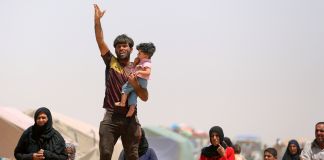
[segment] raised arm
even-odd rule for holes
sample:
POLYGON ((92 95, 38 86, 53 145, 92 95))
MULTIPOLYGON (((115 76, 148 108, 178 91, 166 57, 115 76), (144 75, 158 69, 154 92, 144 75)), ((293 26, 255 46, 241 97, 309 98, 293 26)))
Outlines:
POLYGON ((108 54, 109 49, 108 47, 104 41, 103 31, 101 25, 100 19, 101 19, 105 12, 106 11, 101 11, 97 4, 94 4, 95 13, 94 18, 95 28, 95 32, 96 40, 102 56, 104 56, 107 52, 108 54))

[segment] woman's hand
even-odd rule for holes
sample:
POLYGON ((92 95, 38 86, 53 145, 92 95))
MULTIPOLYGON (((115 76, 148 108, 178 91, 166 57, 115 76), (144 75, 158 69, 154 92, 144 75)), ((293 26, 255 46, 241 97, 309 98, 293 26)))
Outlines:
POLYGON ((33 153, 32 160, 41 160, 45 159, 44 154, 43 156, 43 152, 38 151, 37 153, 33 153))
POLYGON ((226 153, 224 148, 220 145, 219 146, 217 149, 218 154, 219 153, 221 157, 225 156, 226 153))

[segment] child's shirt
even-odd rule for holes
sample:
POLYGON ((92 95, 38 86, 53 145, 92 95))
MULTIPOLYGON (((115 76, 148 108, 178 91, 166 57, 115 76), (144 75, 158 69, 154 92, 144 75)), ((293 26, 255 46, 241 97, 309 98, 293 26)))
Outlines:
MULTIPOLYGON (((143 61, 142 59, 138 65, 137 65, 136 69, 139 70, 144 70, 144 68, 151 68, 152 64, 150 59, 143 59, 143 61)), ((137 76, 144 79, 149 80, 150 78, 150 73, 149 75, 145 75, 139 74, 137 76)))

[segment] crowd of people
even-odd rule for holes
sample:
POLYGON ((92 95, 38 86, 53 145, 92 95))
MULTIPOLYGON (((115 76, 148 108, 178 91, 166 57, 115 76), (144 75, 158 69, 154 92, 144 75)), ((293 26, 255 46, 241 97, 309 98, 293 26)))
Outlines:
MULTIPOLYGON (((100 160, 110 160, 117 140, 121 138, 124 149, 120 155, 120 160, 157 160, 158 158, 154 150, 150 148, 146 139, 144 131, 141 127, 137 117, 137 105, 136 101, 137 97, 144 101, 148 101, 148 92, 146 88, 151 69, 151 57, 155 51, 155 47, 153 43, 141 43, 137 45, 138 55, 136 65, 135 72, 129 73, 125 71, 130 65, 135 63, 130 62, 130 56, 133 50, 134 42, 128 35, 122 34, 116 37, 113 44, 116 57, 112 52, 104 40, 103 33, 100 20, 105 13, 96 5, 94 5, 94 22, 96 39, 100 52, 102 58, 105 64, 105 96, 103 102, 103 107, 105 110, 105 114, 99 126, 99 142, 100 160), (131 102, 128 98, 131 97, 131 102)), ((75 150, 74 146, 67 145, 61 134, 53 128, 53 124, 51 112, 48 108, 42 107, 35 112, 34 118, 35 124, 27 129, 22 135, 15 149, 14 154, 17 160, 31 159, 34 160, 49 160, 51 159, 60 160, 75 159, 75 150)), ((233 145, 230 139, 224 135, 223 129, 219 126, 214 126, 209 130, 210 145, 206 147, 202 148, 199 160, 245 160, 244 156, 240 155, 241 149, 239 145, 233 145)), ((324 160, 324 122, 318 122, 315 127, 315 140, 301 149, 297 141, 293 140, 289 141, 287 149, 282 160, 324 160)), ((275 148, 266 148, 264 151, 264 160, 277 160, 277 152, 275 148)))
MULTIPOLYGON (((201 150, 201 154, 199 160, 245 160, 244 156, 240 155, 241 147, 237 144, 233 145, 231 141, 228 137, 224 137, 224 134, 222 128, 218 126, 215 126, 210 129, 209 134, 211 146, 205 147, 201 150)), ((315 126, 315 139, 311 143, 307 143, 302 149, 297 140, 293 139, 289 141, 285 152, 281 160, 324 160, 324 122, 318 122, 315 126)), ((264 149, 263 156, 263 160, 278 160, 278 155, 277 151, 274 147, 271 147, 264 149)))
MULTIPOLYGON (((20 138, 14 152, 15 158, 18 160, 30 159, 35 160, 51 159, 64 160, 71 160, 75 159, 76 148, 73 144, 67 143, 59 132, 53 128, 53 122, 51 113, 49 109, 45 107, 41 107, 36 110, 34 116, 34 124, 24 131, 24 132, 20 138)), ((282 158, 278 159, 278 151, 273 147, 266 148, 263 152, 263 160, 322 160, 324 159, 324 122, 318 122, 315 126, 315 139, 311 142, 305 144, 302 149, 297 140, 293 139, 289 141, 282 158)), ((209 133, 210 145, 206 147, 202 148, 199 160, 246 160, 244 156, 241 153, 241 146, 238 144, 233 145, 233 144, 230 138, 225 136, 223 130, 220 126, 215 126, 210 129, 209 133)), ((139 135, 138 143, 139 141, 138 149, 136 153, 139 160, 157 160, 158 157, 153 148, 150 148, 143 129, 139 128, 139 135)), ((127 160, 126 153, 123 149, 119 156, 119 160, 127 160)))

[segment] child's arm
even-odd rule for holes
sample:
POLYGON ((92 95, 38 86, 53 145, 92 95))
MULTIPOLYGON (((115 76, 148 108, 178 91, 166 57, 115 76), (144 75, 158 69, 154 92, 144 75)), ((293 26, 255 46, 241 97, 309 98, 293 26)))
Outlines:
POLYGON ((143 70, 139 70, 135 72, 136 75, 140 74, 144 76, 149 76, 151 72, 151 68, 147 67, 146 66, 143 70))

